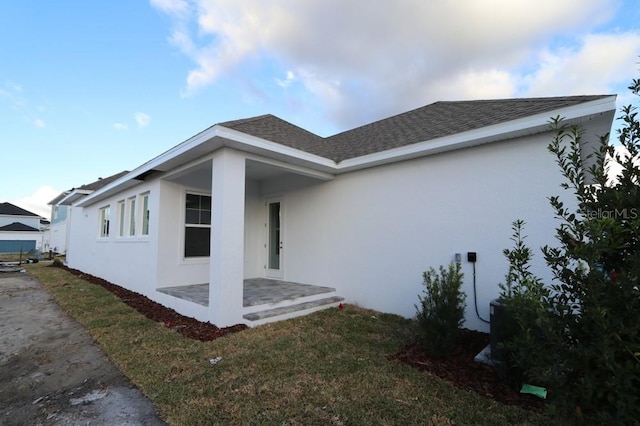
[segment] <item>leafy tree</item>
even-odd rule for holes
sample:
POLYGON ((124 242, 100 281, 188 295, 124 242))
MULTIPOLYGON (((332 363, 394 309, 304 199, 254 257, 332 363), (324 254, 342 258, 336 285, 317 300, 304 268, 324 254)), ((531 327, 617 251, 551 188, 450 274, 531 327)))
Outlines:
MULTIPOLYGON (((529 274, 526 266, 530 259, 525 256, 517 240, 515 249, 505 251, 511 264, 508 283, 514 283, 511 296, 503 290, 508 312, 513 321, 511 336, 504 346, 510 356, 511 365, 516 367, 523 379, 548 387, 553 409, 576 420, 606 424, 634 424, 640 418, 640 125, 635 107, 629 105, 622 109, 623 126, 618 135, 619 144, 628 152, 625 156, 608 143, 608 137, 602 137, 598 149, 588 157, 593 165, 587 168, 582 147, 583 130, 578 127, 566 126, 561 118, 551 120, 555 136, 548 149, 554 154, 565 180, 562 187, 576 195, 578 210, 571 210, 558 196, 550 197, 550 203, 561 222, 556 231, 558 247, 546 246, 541 250, 555 280, 542 292, 537 284, 539 280, 529 274), (615 180, 609 180, 607 157, 622 167, 615 180)), ((629 88, 637 96, 640 92, 640 80, 635 80, 629 88)))

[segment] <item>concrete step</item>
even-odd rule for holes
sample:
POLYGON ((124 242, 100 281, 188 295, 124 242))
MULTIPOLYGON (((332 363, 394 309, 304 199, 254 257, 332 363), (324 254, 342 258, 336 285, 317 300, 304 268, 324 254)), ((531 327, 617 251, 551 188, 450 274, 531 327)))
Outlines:
MULTIPOLYGON (((263 323, 270 322, 269 319, 276 320, 274 317, 284 317, 276 319, 278 320, 285 319, 306 314, 318 310, 335 306, 344 300, 344 298, 339 296, 333 296, 311 301, 294 304, 277 308, 270 309, 244 314, 243 318, 249 321, 263 323)), ((254 326, 258 324, 250 324, 254 326)))

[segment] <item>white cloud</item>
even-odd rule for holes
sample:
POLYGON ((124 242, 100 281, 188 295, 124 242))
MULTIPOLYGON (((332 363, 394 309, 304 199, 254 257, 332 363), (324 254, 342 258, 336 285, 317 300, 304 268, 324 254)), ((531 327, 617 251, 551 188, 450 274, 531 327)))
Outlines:
POLYGON ((285 88, 289 87, 296 79, 295 74, 291 71, 287 71, 286 75, 284 79, 275 78, 277 79, 275 79, 278 86, 285 88))
POLYGON ((128 125, 123 123, 117 122, 113 124, 113 126, 116 130, 123 131, 128 129, 128 125))
POLYGON ((146 114, 141 112, 137 112, 134 116, 136 122, 138 126, 138 127, 142 128, 148 126, 150 122, 151 118, 150 116, 146 114))
POLYGON ((43 120, 38 118, 34 120, 34 125, 39 128, 46 128, 46 124, 43 120))
POLYGON ((58 196, 61 192, 48 185, 44 185, 36 189, 32 194, 9 202, 22 208, 46 218, 50 220, 51 207, 47 205, 51 200, 58 196))
POLYGON ((306 2, 287 0, 229 2, 224 0, 151 0, 152 6, 173 18, 170 42, 194 62, 194 67, 187 73, 183 95, 193 95, 219 79, 266 59, 292 74, 275 80, 277 84, 285 88, 296 79, 336 124, 347 127, 438 100, 588 93, 607 93, 621 80, 630 81, 639 49, 640 32, 604 33, 600 28, 612 19, 622 3, 618 0, 484 0, 480 2, 427 2, 423 0, 398 0, 383 5, 365 0, 306 2))
POLYGON ((640 32, 628 32, 612 34, 589 34, 583 37, 578 45, 572 48, 564 48, 553 50, 545 49, 539 53, 539 67, 533 74, 525 78, 527 89, 526 94, 532 96, 566 95, 579 94, 601 94, 610 93, 613 85, 629 83, 638 74, 637 61, 640 50, 640 32))

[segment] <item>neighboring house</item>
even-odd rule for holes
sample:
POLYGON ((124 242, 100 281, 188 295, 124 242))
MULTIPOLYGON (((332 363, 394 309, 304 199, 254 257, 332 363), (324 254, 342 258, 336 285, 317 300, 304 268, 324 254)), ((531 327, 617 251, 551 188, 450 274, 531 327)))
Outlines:
MULTIPOLYGON (((489 319, 489 301, 498 296, 508 265, 501 251, 511 245, 511 223, 518 218, 526 221, 527 242, 534 249, 553 242, 557 223, 547 197, 561 194, 570 207, 576 203, 560 186, 562 175, 547 147, 553 136, 549 129, 549 117, 561 115, 567 123, 584 125, 583 152, 587 155, 610 129, 615 111, 615 95, 452 102, 439 102, 326 138, 314 134, 271 115, 266 115, 214 125, 74 203, 67 253, 68 265, 145 295, 181 313, 222 326, 243 323, 254 325, 308 312, 322 304, 334 305, 340 300, 385 312, 414 316, 424 270, 459 259, 465 275, 463 289, 468 295, 465 327, 487 330, 478 316, 489 319), (476 263, 467 260, 470 252, 476 253, 476 263)), ((552 278, 537 252, 532 269, 548 281, 552 278)))
POLYGON ((77 201, 112 182, 117 179, 125 175, 129 171, 124 171, 105 178, 100 178, 92 183, 83 185, 77 188, 73 188, 60 194, 48 203, 51 207, 51 221, 49 227, 49 232, 50 236, 49 247, 54 252, 60 254, 66 254, 69 229, 70 217, 72 213, 72 204, 77 201))
POLYGON ((0 253, 16 253, 21 252, 25 253, 36 250, 42 250, 42 243, 43 232, 41 229, 41 217, 33 213, 7 202, 4 202, 0 204, 0 253))

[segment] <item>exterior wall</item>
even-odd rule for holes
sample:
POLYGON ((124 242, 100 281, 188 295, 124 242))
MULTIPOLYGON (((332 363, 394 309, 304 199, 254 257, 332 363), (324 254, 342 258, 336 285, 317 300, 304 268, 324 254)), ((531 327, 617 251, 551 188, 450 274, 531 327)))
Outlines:
POLYGON ((184 259, 184 226, 185 222, 184 213, 185 197, 187 190, 199 193, 206 193, 201 190, 189 188, 164 180, 159 180, 159 199, 158 210, 160 217, 156 220, 161 221, 161 230, 158 234, 158 243, 157 288, 193 284, 201 284, 209 282, 209 258, 184 259))
POLYGON ((156 283, 157 245, 159 226, 159 180, 148 183, 144 182, 115 196, 85 208, 74 207, 70 219, 69 237, 67 251, 67 262, 70 267, 105 279, 111 282, 150 297, 155 293, 156 283), (141 227, 141 220, 137 220, 138 235, 133 237, 118 237, 118 201, 149 192, 150 223, 148 236, 139 235, 141 227), (111 210, 110 236, 100 238, 100 209, 109 205, 111 210))
POLYGON ((524 139, 487 145, 340 175, 335 180, 323 184, 296 188, 291 181, 274 180, 264 184, 263 193, 284 192, 285 223, 284 280, 335 287, 348 302, 409 317, 414 316, 417 297, 422 291, 422 274, 426 269, 453 261, 456 252, 463 256, 464 289, 467 294, 466 327, 487 331, 487 326, 475 315, 472 264, 466 261, 466 252, 477 252, 476 275, 478 309, 482 318, 489 319, 489 302, 499 294, 498 283, 503 282, 508 266, 501 250, 510 246, 511 223, 518 218, 526 221, 527 241, 536 252, 534 271, 546 279, 552 278, 542 264, 542 257, 537 248, 552 243, 556 222, 546 197, 561 194, 559 170, 546 148, 551 136, 543 135, 524 139))
POLYGON ((54 251, 62 254, 66 253, 67 247, 67 220, 60 222, 52 223, 50 227, 50 248, 54 251))
POLYGON ((57 253, 66 254, 67 246, 69 216, 70 216, 72 207, 65 205, 53 205, 52 207, 51 222, 49 230, 49 248, 57 253))
POLYGON ((2 231, 0 234, 0 253, 17 253, 21 251, 25 253, 35 249, 39 249, 41 243, 42 233, 38 232, 20 232, 2 231))
POLYGON ((9 215, 0 215, 0 227, 4 226, 9 225, 16 222, 32 227, 36 229, 40 229, 40 218, 36 216, 31 216, 9 215))
POLYGON ((57 204, 52 206, 51 223, 52 225, 58 223, 65 222, 68 216, 68 212, 71 207, 66 205, 61 205, 57 204))
POLYGON ((264 252, 264 245, 266 236, 264 212, 265 211, 264 200, 261 194, 261 185, 258 181, 247 180, 245 190, 245 233, 244 240, 244 278, 255 278, 264 276, 265 270, 263 266, 264 252))

